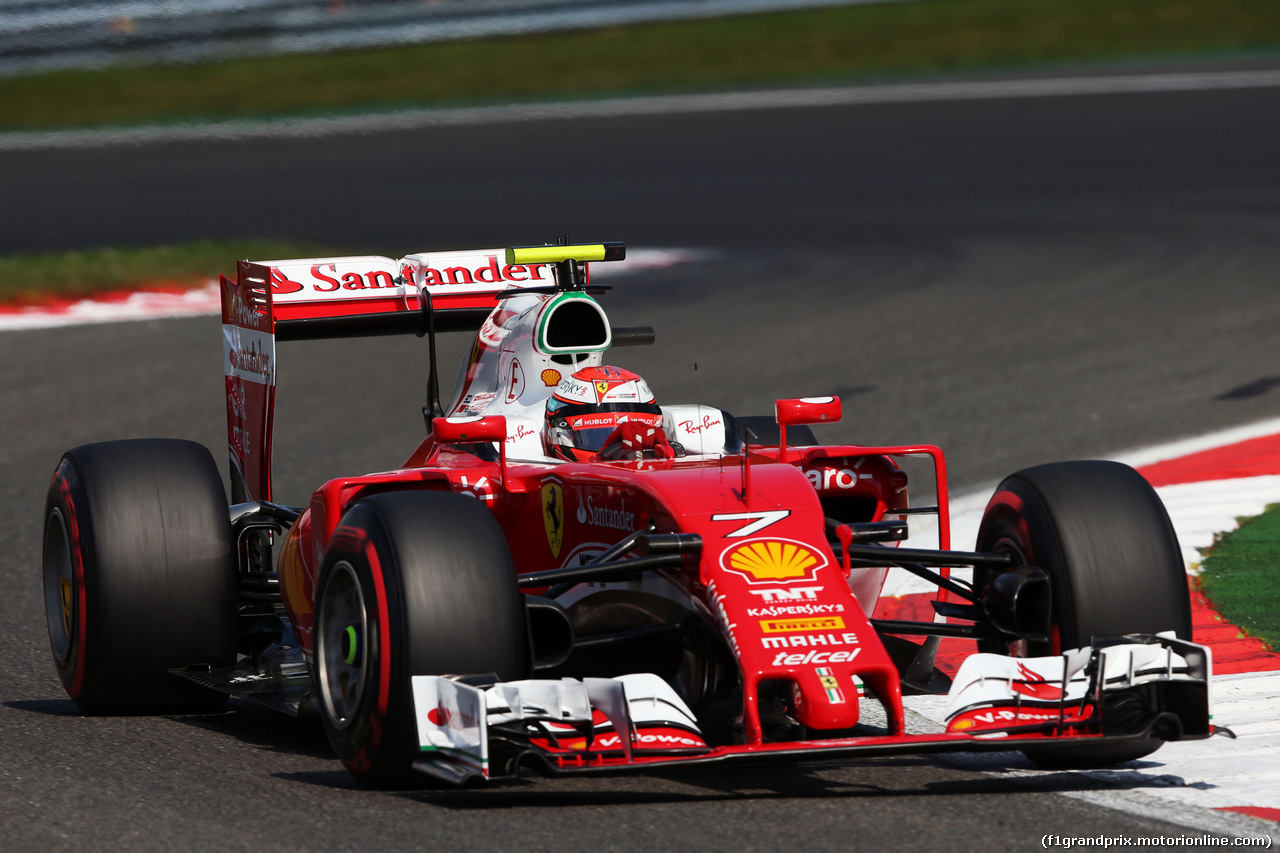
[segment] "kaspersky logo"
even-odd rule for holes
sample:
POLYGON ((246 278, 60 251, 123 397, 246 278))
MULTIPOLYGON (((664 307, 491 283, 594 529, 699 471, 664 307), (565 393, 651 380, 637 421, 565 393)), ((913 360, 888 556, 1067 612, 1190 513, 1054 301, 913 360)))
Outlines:
POLYGON ((721 568, 743 575, 752 583, 773 583, 803 580, 814 581, 816 571, 828 565, 825 557, 802 543, 791 540, 775 538, 761 538, 738 543, 722 552, 721 568))

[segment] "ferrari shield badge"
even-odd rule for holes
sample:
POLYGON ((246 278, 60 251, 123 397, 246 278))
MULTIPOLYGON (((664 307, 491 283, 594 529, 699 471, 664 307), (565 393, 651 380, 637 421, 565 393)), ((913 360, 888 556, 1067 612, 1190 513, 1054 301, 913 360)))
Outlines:
POLYGON ((541 487, 541 499, 544 522, 548 543, 554 557, 558 557, 562 547, 564 530, 564 500, 563 489, 558 481, 547 479, 541 487))

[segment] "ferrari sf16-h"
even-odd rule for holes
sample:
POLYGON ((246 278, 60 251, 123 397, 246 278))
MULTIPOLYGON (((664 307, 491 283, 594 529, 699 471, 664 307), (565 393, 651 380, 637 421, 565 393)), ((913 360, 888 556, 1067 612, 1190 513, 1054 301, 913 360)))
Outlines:
POLYGON ((47 621, 55 665, 70 696, 87 714, 210 712, 232 695, 319 718, 338 757, 359 780, 375 786, 503 780, 526 774, 612 773, 657 767, 953 751, 1018 750, 1045 766, 1093 766, 1135 759, 1174 739, 1209 737, 1209 651, 1192 642, 1187 584, 1179 548, 1161 500, 1134 470, 1112 462, 1043 464, 1006 477, 988 503, 973 551, 951 550, 945 460, 936 446, 818 445, 810 426, 840 421, 836 397, 778 399, 773 416, 735 416, 713 404, 661 402, 640 376, 605 362, 611 348, 653 343, 652 328, 611 326, 588 265, 625 259, 621 243, 559 245, 407 255, 240 262, 236 279, 221 279, 231 501, 209 450, 186 440, 150 439, 88 444, 65 453, 48 489, 42 560, 47 621), (388 471, 329 479, 300 507, 273 500, 271 466, 278 341, 416 333, 429 355, 426 438, 388 471), (904 570, 938 587, 931 618, 914 621, 874 617, 889 571, 904 570), (436 335, 459 331, 476 334, 448 404, 442 404, 436 368, 436 335), (932 460, 929 505, 911 504, 902 457, 932 460), (945 720, 910 726, 903 696, 946 695, 945 720), (967 638, 977 648, 950 677, 935 665, 942 638, 967 638), (910 526, 936 524, 938 549, 908 547, 910 526))

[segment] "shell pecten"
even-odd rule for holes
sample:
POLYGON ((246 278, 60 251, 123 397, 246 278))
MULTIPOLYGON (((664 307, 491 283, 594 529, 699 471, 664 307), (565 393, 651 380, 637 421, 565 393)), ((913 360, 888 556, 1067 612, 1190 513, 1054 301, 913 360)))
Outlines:
POLYGON ((806 577, 819 562, 819 557, 810 550, 796 543, 777 540, 765 540, 745 543, 735 547, 727 556, 727 565, 730 569, 744 573, 758 580, 785 580, 806 577))

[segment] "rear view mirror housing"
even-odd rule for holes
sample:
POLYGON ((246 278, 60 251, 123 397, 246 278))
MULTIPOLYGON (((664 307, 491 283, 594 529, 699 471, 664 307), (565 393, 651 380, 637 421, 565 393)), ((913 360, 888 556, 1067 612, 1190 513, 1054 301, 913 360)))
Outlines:
POLYGON ((786 427, 839 422, 842 417, 842 406, 840 398, 836 396, 779 399, 775 403, 775 419, 779 427, 779 461, 786 461, 786 427))
POLYGON ((437 443, 446 444, 497 442, 500 458, 500 482, 504 489, 507 485, 506 471, 507 467, 506 447, 507 441, 507 425, 505 416, 498 415, 453 418, 441 417, 432 419, 432 434, 437 443))

